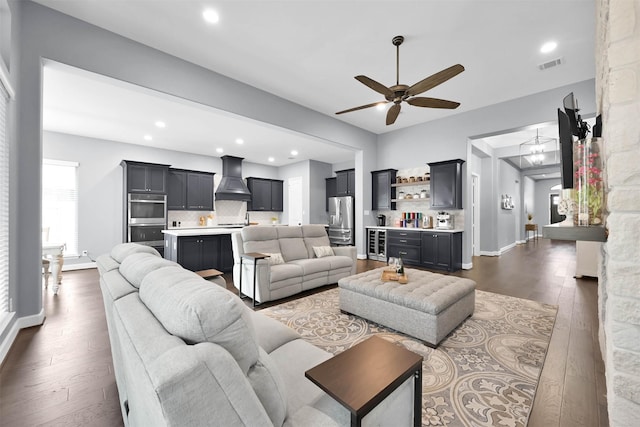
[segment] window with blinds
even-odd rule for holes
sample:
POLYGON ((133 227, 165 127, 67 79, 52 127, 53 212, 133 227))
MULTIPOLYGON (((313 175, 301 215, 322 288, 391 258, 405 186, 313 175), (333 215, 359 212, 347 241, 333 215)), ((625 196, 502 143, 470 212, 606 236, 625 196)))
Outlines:
POLYGON ((49 232, 43 235, 43 243, 50 242, 67 244, 63 256, 78 256, 78 209, 77 186, 77 173, 78 163, 64 161, 44 159, 42 173, 42 227, 49 232))
POLYGON ((9 143, 6 131, 6 114, 8 107, 9 95, 0 79, 0 319, 10 310, 9 303, 9 143))

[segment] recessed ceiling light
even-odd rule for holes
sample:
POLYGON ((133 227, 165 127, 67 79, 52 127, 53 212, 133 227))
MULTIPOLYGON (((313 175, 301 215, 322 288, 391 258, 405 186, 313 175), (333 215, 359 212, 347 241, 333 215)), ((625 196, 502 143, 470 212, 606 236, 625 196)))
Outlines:
POLYGON ((376 109, 379 111, 383 111, 385 108, 386 103, 379 103, 378 105, 377 103, 376 109))
POLYGON ((240 138, 237 138, 235 141, 236 143, 240 145, 244 143, 244 140, 240 138))
POLYGON ((166 127, 166 123, 162 121, 156 121, 155 124, 156 127, 160 128, 164 128, 166 127))
POLYGON ((273 157, 269 157, 268 160, 270 162, 274 162, 275 160, 275 158, 273 157))
POLYGON ((293 150, 289 153, 293 156, 297 156, 298 155, 298 151, 297 150, 293 150))
POLYGON ((216 148, 216 152, 218 153, 222 153, 224 152, 223 148, 216 148))
POLYGON ((144 135, 144 139, 148 141, 151 141, 152 140, 152 136, 150 135, 144 135))
POLYGON ((218 14, 215 10, 211 9, 205 9, 202 14, 204 20, 208 23, 213 24, 218 23, 219 19, 219 15, 218 14))
POLYGON ((544 43, 540 49, 540 52, 543 53, 547 53, 551 52, 556 49, 557 45, 557 43, 553 41, 549 41, 551 42, 544 43))

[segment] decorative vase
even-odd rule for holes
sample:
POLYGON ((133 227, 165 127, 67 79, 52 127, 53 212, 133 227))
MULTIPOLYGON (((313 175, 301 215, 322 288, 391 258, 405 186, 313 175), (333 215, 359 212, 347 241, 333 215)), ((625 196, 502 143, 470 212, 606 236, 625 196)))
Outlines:
POLYGON ((604 191, 603 184, 603 161, 602 138, 586 138, 574 142, 573 147, 573 169, 575 202, 574 221, 575 225, 580 226, 601 225, 603 221, 604 191))

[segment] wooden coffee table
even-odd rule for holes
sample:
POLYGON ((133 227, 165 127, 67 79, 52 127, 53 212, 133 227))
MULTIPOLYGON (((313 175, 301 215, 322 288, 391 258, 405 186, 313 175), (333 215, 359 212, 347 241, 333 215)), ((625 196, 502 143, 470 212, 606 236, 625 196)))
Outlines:
POLYGON ((406 349, 377 336, 372 337, 305 372, 305 376, 351 412, 351 426, 361 426, 362 418, 409 378, 414 375, 414 427, 421 427, 422 381, 422 365, 423 357, 406 349))

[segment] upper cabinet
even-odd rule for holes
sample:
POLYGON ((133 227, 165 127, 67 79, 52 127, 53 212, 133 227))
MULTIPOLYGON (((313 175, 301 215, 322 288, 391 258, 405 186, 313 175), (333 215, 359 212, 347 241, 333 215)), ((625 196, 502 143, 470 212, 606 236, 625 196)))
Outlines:
POLYGON ((396 182, 397 169, 385 169, 387 170, 372 171, 372 210, 395 210, 396 208, 395 202, 393 201, 396 197, 396 188, 391 186, 396 182))
POLYGON ((355 196, 355 169, 350 169, 346 170, 338 171, 336 173, 336 196, 355 196))
POLYGON ((139 192, 165 194, 167 191, 167 178, 169 165, 154 164, 134 161, 123 160, 121 163, 125 171, 125 187, 127 192, 139 192))
POLYGON ((213 173, 195 172, 187 172, 187 183, 186 196, 187 210, 214 210, 213 201, 213 188, 214 186, 213 173))
POLYGON ((247 186, 251 194, 251 199, 247 205, 247 211, 270 211, 279 212, 283 211, 283 180, 277 180, 249 177, 251 178, 247 178, 247 186))
POLYGON ((431 208, 436 209, 462 209, 462 165, 465 160, 457 159, 449 161, 429 163, 430 169, 430 186, 431 208))
POLYGON ((174 169, 170 169, 168 177, 168 187, 167 208, 170 210, 189 210, 210 211, 214 210, 213 197, 213 181, 214 173, 203 172, 174 169))

